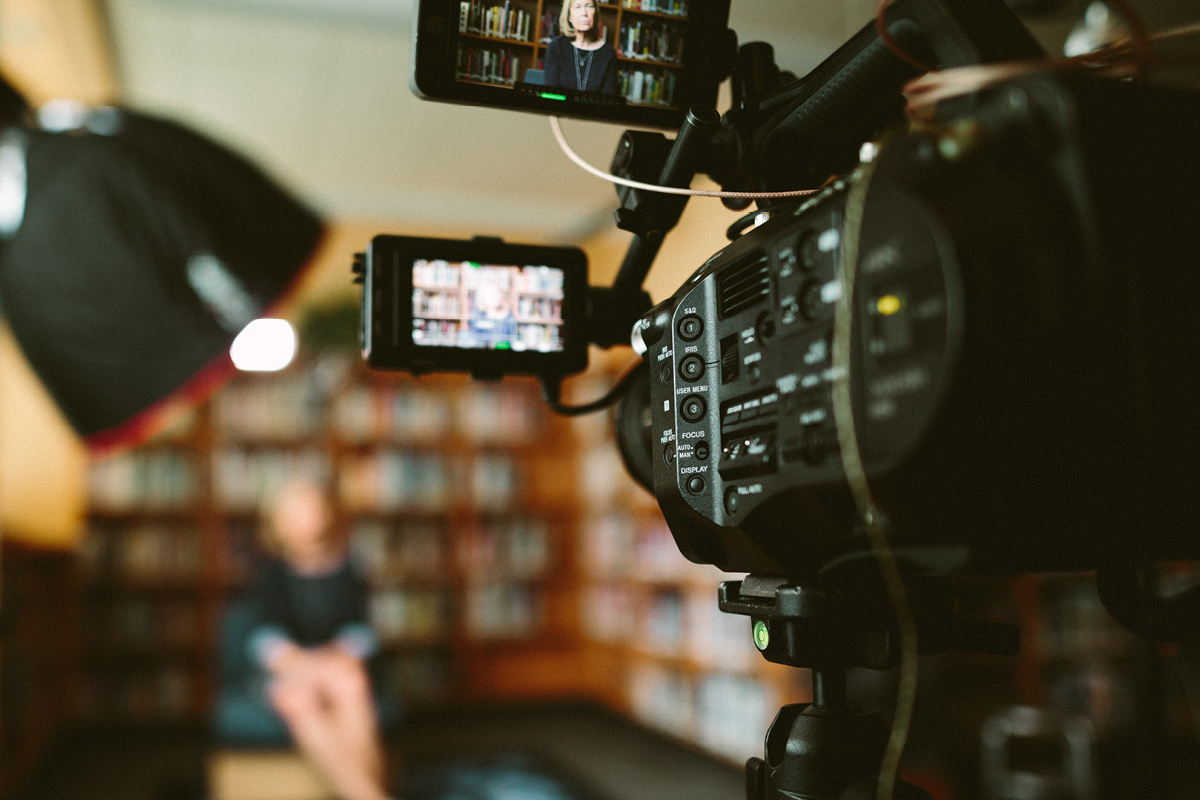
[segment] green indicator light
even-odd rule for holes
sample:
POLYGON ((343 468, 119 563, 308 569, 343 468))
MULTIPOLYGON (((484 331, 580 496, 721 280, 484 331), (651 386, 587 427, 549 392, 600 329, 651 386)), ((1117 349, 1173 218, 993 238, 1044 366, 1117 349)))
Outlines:
POLYGON ((769 632, 767 622, 760 620, 755 622, 753 629, 753 635, 755 646, 761 651, 765 651, 769 644, 769 632))
POLYGON ((557 94, 545 92, 543 92, 538 95, 543 98, 562 101, 566 101, 567 97, 564 95, 557 94))
POLYGON ((495 349, 504 350, 510 349, 510 344, 507 342, 497 342, 495 345, 495 349))

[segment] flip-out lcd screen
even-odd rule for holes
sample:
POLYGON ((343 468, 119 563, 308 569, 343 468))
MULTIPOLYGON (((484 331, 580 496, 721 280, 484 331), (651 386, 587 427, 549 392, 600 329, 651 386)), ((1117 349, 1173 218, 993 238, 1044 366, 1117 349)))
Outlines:
POLYGON ((417 346, 467 349, 560 352, 564 349, 562 309, 564 297, 564 270, 542 265, 501 265, 419 258, 412 264, 412 342, 417 346))

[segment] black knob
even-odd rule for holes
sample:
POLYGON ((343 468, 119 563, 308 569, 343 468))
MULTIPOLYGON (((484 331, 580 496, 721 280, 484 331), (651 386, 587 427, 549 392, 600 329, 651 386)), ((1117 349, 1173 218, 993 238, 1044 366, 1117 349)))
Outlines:
POLYGON ((684 419, 689 422, 697 422, 704 418, 706 410, 706 403, 704 399, 697 395, 690 395, 680 405, 680 412, 684 419))
POLYGON ((700 317, 693 315, 688 315, 681 319, 677 327, 680 337, 687 342, 692 342, 699 338, 703 331, 703 322, 700 317))
POLYGON ((679 374, 685 381, 692 382, 699 380, 703 376, 705 369, 705 364, 699 355, 694 354, 690 354, 680 361, 679 374))

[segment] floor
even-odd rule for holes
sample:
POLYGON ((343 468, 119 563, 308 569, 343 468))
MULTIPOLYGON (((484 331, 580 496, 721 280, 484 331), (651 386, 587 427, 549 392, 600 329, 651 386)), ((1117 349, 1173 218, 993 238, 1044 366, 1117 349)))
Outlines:
MULTIPOLYGON (((510 761, 514 755, 561 781, 575 800, 739 800, 745 795, 741 769, 669 740, 598 708, 581 704, 481 710, 413 717, 389 746, 396 768, 395 789, 403 792, 402 762, 409 778, 417 779, 453 760, 485 765, 510 761)), ((203 730, 183 728, 153 729, 97 729, 77 731, 66 735, 18 800, 204 800, 203 764, 212 744, 203 730)))

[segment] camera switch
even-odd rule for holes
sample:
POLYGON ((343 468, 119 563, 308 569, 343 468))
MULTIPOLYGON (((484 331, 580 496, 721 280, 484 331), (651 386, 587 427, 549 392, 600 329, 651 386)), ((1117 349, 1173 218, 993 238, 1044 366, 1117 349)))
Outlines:
POLYGON ((686 421, 694 423, 702 420, 707 410, 707 406, 705 400, 698 395, 690 395, 680 405, 680 411, 681 415, 686 421))
POLYGON ((674 444, 668 444, 664 450, 664 454, 663 455, 665 463, 669 466, 674 464, 676 459, 676 449, 674 444))
POLYGON ((687 480, 687 490, 693 494, 700 494, 704 492, 706 485, 704 478, 698 475, 694 475, 687 480))
POLYGON ((681 319, 678 325, 678 332, 681 338, 689 343, 699 338, 703 331, 703 322, 700 317, 693 315, 688 315, 681 319))
POLYGON ((705 441, 700 441, 695 445, 694 452, 697 459, 701 460, 705 460, 709 457, 710 449, 709 444, 705 441))
POLYGON ((700 379, 703 375, 705 370, 705 366, 704 362, 700 356, 696 354, 690 354, 680 362, 679 371, 680 376, 685 380, 689 382, 694 382, 700 379))

